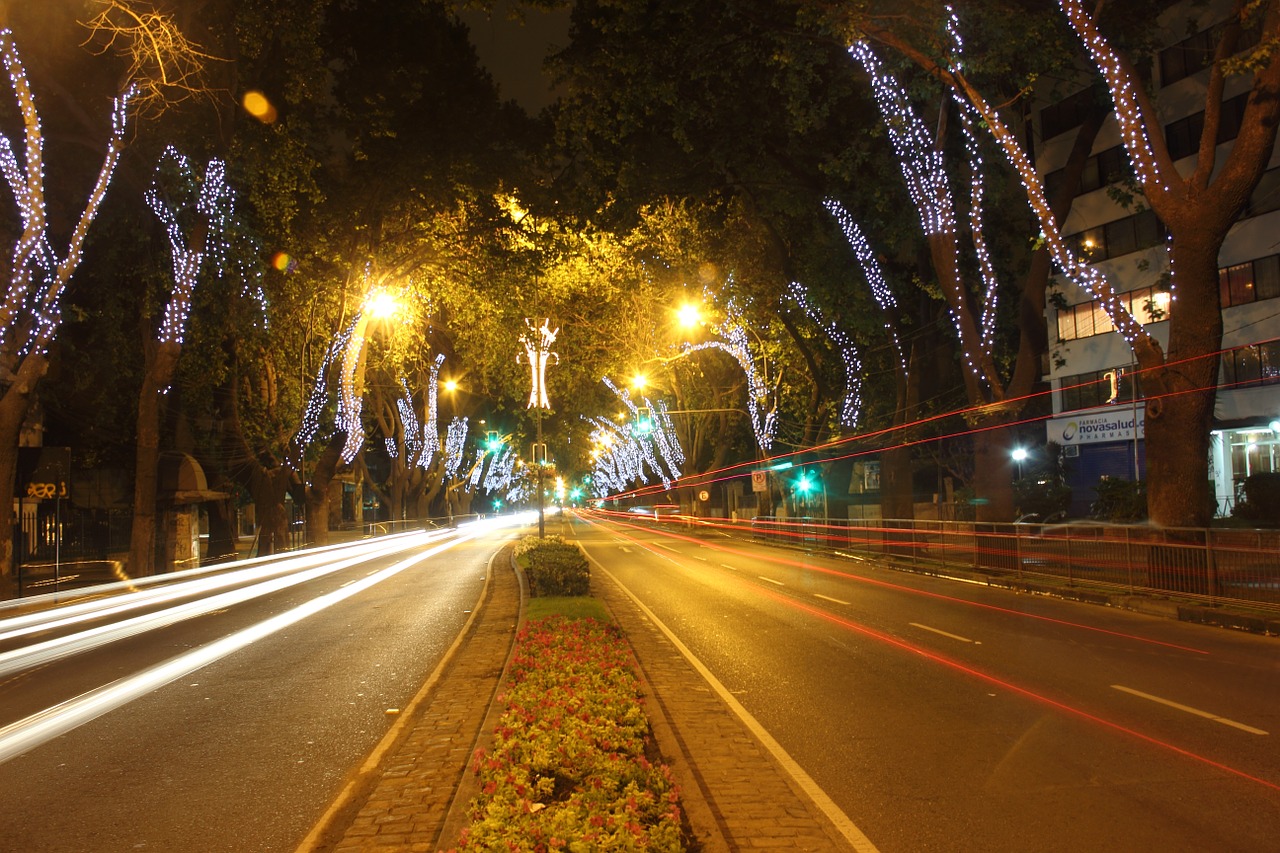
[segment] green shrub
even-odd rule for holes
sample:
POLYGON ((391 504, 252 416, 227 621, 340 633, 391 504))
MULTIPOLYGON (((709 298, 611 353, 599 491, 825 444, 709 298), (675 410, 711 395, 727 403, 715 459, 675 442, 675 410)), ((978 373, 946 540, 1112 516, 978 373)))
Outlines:
POLYGON ((1259 526, 1280 526, 1280 472, 1265 472, 1251 475, 1245 479, 1242 487, 1243 495, 1236 505, 1233 513, 1235 517, 1259 526))
POLYGON ((516 553, 527 573, 531 596, 580 596, 589 594, 589 566, 584 554, 576 544, 567 542, 563 538, 556 536, 541 538, 530 536, 521 541, 517 546, 516 553))
POLYGON ((1147 516, 1147 499, 1145 482, 1109 477, 1103 477, 1094 489, 1099 499, 1092 504, 1090 514, 1092 518, 1117 523, 1133 522, 1145 520, 1147 516))

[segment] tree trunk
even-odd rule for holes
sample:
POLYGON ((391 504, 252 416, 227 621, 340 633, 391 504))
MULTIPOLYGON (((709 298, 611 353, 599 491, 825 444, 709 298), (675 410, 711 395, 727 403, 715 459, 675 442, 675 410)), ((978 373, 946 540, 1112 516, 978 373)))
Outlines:
POLYGON ((973 487, 976 501, 975 517, 978 522, 1010 522, 1014 519, 1015 501, 1013 486, 1014 466, 1012 458, 1014 431, 1008 425, 975 433, 972 437, 974 456, 973 487))
POLYGON ((154 575, 158 570, 167 571, 172 567, 156 565, 156 526, 160 429, 164 394, 171 381, 181 349, 177 343, 159 344, 148 340, 146 345, 144 374, 140 392, 136 427, 135 490, 128 571, 134 578, 154 575))
MULTIPOLYGON (((1142 374, 1146 402, 1145 441, 1149 450, 1146 459, 1148 510, 1151 521, 1160 526, 1206 527, 1213 513, 1213 500, 1209 480, 1209 439, 1217 387, 1222 324, 1217 282, 1219 237, 1201 231, 1187 237, 1175 234, 1170 246, 1170 264, 1176 272, 1169 341, 1163 365, 1142 374)), ((1151 366, 1151 355, 1139 353, 1141 367, 1151 366)))
POLYGON ((332 437, 314 466, 310 480, 305 491, 304 509, 305 515, 305 535, 307 543, 311 545, 326 545, 329 541, 329 518, 330 486, 336 474, 341 457, 341 451, 345 441, 345 434, 339 432, 332 437))

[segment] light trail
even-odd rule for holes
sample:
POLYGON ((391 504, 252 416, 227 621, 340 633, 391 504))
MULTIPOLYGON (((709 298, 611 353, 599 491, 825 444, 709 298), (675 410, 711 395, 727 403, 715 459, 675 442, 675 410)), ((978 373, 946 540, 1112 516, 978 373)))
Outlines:
MULTIPOLYGON (((1147 744, 1275 791, 1280 791, 1280 783, 1259 777, 1092 713, 1061 700, 1055 699, 959 661, 807 603, 766 587, 739 581, 744 586, 771 600, 850 631, 906 652, 1064 713, 1141 741, 1147 744)), ((650 551, 655 556, 671 559, 655 552, 650 551)))
MULTIPOLYGON (((0 678, 152 630, 172 625, 184 620, 219 610, 292 587, 359 564, 421 545, 421 540, 391 545, 299 571, 175 606, 34 644, 0 654, 0 678)), ((76 619, 96 618, 96 614, 80 614, 76 619)), ((174 591, 173 597, 187 597, 180 591, 174 591)))
MULTIPOLYGON (((98 598, 0 620, 0 642, 39 632, 65 627, 165 602, 318 566, 333 558, 335 552, 346 552, 373 557, 421 546, 426 541, 445 535, 452 535, 452 530, 435 533, 418 533, 389 537, 310 550, 300 555, 264 557, 246 561, 244 568, 228 570, 224 564, 217 575, 176 583, 172 583, 180 574, 153 576, 170 581, 165 586, 138 591, 105 599, 98 598)), ((91 589, 102 591, 117 585, 111 584, 91 589)), ((207 575, 208 568, 192 571, 207 575)))
POLYGON ((7 761, 156 689, 276 633, 380 583, 438 554, 499 527, 527 523, 525 515, 490 522, 469 525, 454 538, 250 627, 241 630, 131 676, 118 680, 0 728, 0 763, 7 761))
MULTIPOLYGON (((632 529, 654 532, 666 537, 697 544, 728 554, 753 560, 761 560, 802 570, 810 570, 866 585, 998 613, 1015 617, 1039 621, 1064 627, 1106 635, 1195 654, 1209 656, 1210 652, 1196 648, 1042 615, 992 605, 861 576, 805 562, 764 554, 754 554, 653 528, 643 528, 625 524, 632 529)), ((597 525, 601 523, 589 518, 583 518, 588 524, 597 525)), ((637 539, 632 539, 633 544, 645 548, 644 543, 637 539)))

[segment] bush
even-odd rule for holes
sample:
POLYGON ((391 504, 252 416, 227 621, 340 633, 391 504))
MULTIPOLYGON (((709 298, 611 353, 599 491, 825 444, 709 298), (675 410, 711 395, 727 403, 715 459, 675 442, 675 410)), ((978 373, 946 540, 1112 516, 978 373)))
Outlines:
POLYGON ((1091 507, 1090 514, 1092 518, 1112 522, 1125 523, 1145 520, 1147 516, 1147 498, 1145 482, 1108 477, 1103 477, 1095 488, 1098 498, 1091 507))
POLYGON ((1245 479, 1242 487, 1243 495, 1236 505, 1232 514, 1237 518, 1259 526, 1280 526, 1280 472, 1266 472, 1251 475, 1245 479))
POLYGON ((527 573, 531 596, 579 596, 588 594, 590 577, 589 566, 584 554, 576 544, 567 542, 563 538, 556 536, 541 538, 530 536, 525 538, 517 545, 516 554, 527 573))

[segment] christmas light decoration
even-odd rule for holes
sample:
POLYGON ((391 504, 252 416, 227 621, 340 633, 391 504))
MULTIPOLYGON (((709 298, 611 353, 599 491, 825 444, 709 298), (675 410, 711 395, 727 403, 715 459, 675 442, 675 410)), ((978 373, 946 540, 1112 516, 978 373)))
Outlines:
MULTIPOLYGON (((953 40, 951 83, 964 97, 981 118, 984 125, 994 138, 1021 179, 1031 208, 1041 227, 1041 235, 1059 270, 1097 301, 1131 348, 1141 338, 1147 338, 1147 332, 1129 311, 1112 285, 1098 269, 1075 257, 1062 235, 1046 198, 1043 185, 1033 164, 1013 132, 1006 126, 997 113, 962 75, 962 43, 959 39, 958 26, 953 8, 947 7, 949 17, 948 28, 953 40)), ((1082 14, 1077 5, 1075 13, 1082 14)))
POLYGON ((367 313, 362 311, 353 319, 347 335, 347 344, 343 351, 338 376, 338 410, 336 418, 336 427, 345 433, 346 438, 340 457, 344 463, 350 464, 363 446, 365 435, 363 425, 363 395, 358 385, 358 373, 363 351, 368 321, 367 313))
POLYGON ((467 417, 454 417, 447 426, 444 448, 444 471, 446 480, 453 480, 461 466, 469 427, 467 417))
POLYGON ((885 327, 891 338, 903 377, 908 376, 908 362, 894 324, 888 319, 897 308, 896 300, 883 275, 880 265, 858 224, 840 202, 831 198, 824 200, 824 205, 834 216, 854 251, 873 296, 885 315, 885 327))
POLYGON ((225 180, 225 164, 215 158, 208 163, 203 180, 197 181, 189 160, 172 146, 166 146, 157 163, 152 182, 143 198, 164 228, 170 244, 173 285, 157 337, 160 344, 182 345, 194 290, 205 258, 212 259, 215 276, 222 277, 227 270, 229 249, 225 236, 229 219, 234 209, 234 195, 225 180), (192 207, 204 218, 203 228, 195 228, 196 233, 204 232, 201 245, 190 245, 179 220, 179 214, 192 207), (167 167, 176 174, 175 186, 165 193, 161 186, 167 167), (193 191, 197 194, 194 203, 190 196, 193 191))
POLYGON ((791 297, 812 322, 825 332, 840 353, 845 371, 846 389, 841 409, 840 420, 841 425, 852 428, 857 426, 861 409, 861 372, 862 366, 857 349, 851 338, 833 322, 824 321, 821 312, 809 302, 807 288, 798 282, 792 281, 787 291, 791 297))
POLYGON ((418 466, 427 471, 433 462, 440 443, 438 421, 438 406, 439 372, 446 356, 442 353, 436 356, 429 370, 428 395, 426 417, 426 422, 423 427, 423 452, 418 466))
MULTIPOLYGON (((926 127, 916 113, 905 90, 892 75, 882 70, 878 59, 866 41, 858 41, 848 51, 861 65, 870 78, 876 103, 881 112, 907 188, 918 213, 922 229, 935 248, 935 263, 944 265, 938 272, 940 283, 946 292, 948 309, 960 343, 965 366, 976 382, 998 385, 987 343, 992 335, 977 328, 963 307, 968 299, 960 278, 960 250, 955 217, 955 207, 940 148, 933 144, 926 127)), ((970 134, 966 138, 966 152, 969 156, 971 200, 981 205, 981 162, 970 134)), ((986 276, 991 269, 981 234, 981 210, 971 212, 970 225, 978 228, 974 240, 980 266, 986 276)), ((995 288, 993 280, 987 282, 984 315, 994 319, 995 288)))
MULTIPOLYGON (((747 329, 742 310, 731 295, 721 308, 725 320, 711 326, 711 330, 719 339, 696 344, 685 344, 683 353, 688 354, 708 349, 719 349, 736 360, 746 376, 748 387, 747 407, 756 441, 761 451, 769 451, 777 428, 777 414, 775 406, 762 414, 762 410, 769 402, 769 388, 762 375, 757 369, 750 350, 747 329)), ((705 295, 708 302, 714 302, 714 295, 708 290, 705 295)), ((726 283, 732 286, 733 280, 731 275, 726 283)))
POLYGON ((24 154, 20 161, 9 138, 0 133, 0 170, 13 195, 21 221, 21 233, 14 246, 10 267, 10 281, 0 308, 0 347, 15 358, 31 353, 44 354, 61 322, 60 301, 66 286, 80 262, 87 232, 98 212, 123 148, 129 103, 137 90, 132 86, 113 102, 111 129, 104 158, 93 187, 73 231, 65 255, 59 258, 49 239, 44 199, 43 135, 34 97, 11 30, 0 28, 0 61, 7 71, 24 127, 24 154))
POLYGON ((549 363, 558 363, 559 355, 549 350, 560 329, 551 330, 548 319, 544 319, 540 327, 535 327, 531 320, 526 319, 527 333, 521 336, 521 341, 525 348, 527 362, 531 370, 531 391, 527 408, 551 409, 545 386, 545 372, 549 363))

